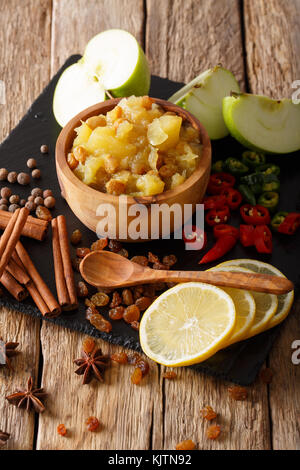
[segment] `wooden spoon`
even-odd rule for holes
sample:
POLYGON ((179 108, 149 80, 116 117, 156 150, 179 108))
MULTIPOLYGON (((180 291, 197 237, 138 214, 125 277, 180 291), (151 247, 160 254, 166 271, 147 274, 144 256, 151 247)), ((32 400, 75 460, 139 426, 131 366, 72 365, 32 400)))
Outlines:
POLYGON ((80 265, 80 272, 85 281, 93 286, 118 288, 141 284, 161 282, 181 282, 196 281, 226 287, 231 287, 262 292, 266 292, 279 295, 291 291, 294 287, 292 282, 285 278, 271 275, 239 272, 203 271, 178 271, 156 270, 135 263, 115 253, 107 251, 93 251, 86 256, 82 261, 80 265))

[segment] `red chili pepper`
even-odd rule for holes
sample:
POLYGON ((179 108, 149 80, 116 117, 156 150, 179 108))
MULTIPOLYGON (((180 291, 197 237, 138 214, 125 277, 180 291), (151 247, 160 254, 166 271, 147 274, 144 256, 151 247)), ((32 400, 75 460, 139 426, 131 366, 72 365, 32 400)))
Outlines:
POLYGON ((228 173, 221 172, 219 173, 215 173, 211 174, 207 189, 207 192, 214 195, 219 194, 225 189, 229 187, 233 187, 235 183, 235 179, 234 176, 228 173))
POLYGON ((240 240, 241 244, 245 247, 253 246, 254 244, 254 235, 255 227, 252 225, 240 225, 240 240))
POLYGON ((258 252, 261 253, 272 253, 272 247, 273 249, 272 240, 272 234, 270 230, 267 225, 260 225, 255 228, 254 233, 254 238, 255 246, 258 252))
POLYGON ((238 240, 239 236, 239 229, 233 226, 225 224, 222 224, 214 226, 213 231, 214 237, 217 239, 226 235, 231 235, 237 238, 238 240))
POLYGON ((203 264, 212 262, 222 257, 223 256, 233 248, 237 242, 237 238, 231 235, 225 235, 224 237, 218 238, 215 244, 203 257, 199 262, 199 264, 203 264))
POLYGON ((204 206, 204 210, 220 209, 226 205, 227 205, 227 200, 225 196, 219 195, 216 195, 212 196, 208 196, 204 198, 203 202, 204 206))
POLYGON ((214 226, 218 224, 223 224, 227 222, 229 218, 230 214, 230 211, 227 205, 222 208, 220 209, 213 209, 208 212, 205 217, 205 219, 206 223, 210 226, 214 226))
POLYGON ((235 210, 239 207, 241 203, 243 198, 240 192, 237 190, 233 188, 229 187, 230 188, 226 188, 222 191, 221 196, 225 196, 226 197, 226 201, 229 206, 229 207, 231 210, 235 210))
POLYGON ((253 206, 249 204, 244 205, 240 207, 240 212, 241 216, 246 224, 255 225, 266 225, 270 223, 270 215, 268 209, 264 207, 259 205, 253 206))
POLYGON ((200 250, 205 248, 207 244, 207 236, 205 232, 201 229, 194 225, 188 225, 183 227, 183 239, 186 245, 186 249, 200 250))
POLYGON ((300 214, 298 213, 289 213, 278 227, 277 231, 283 234, 293 235, 296 232, 300 225, 300 214))

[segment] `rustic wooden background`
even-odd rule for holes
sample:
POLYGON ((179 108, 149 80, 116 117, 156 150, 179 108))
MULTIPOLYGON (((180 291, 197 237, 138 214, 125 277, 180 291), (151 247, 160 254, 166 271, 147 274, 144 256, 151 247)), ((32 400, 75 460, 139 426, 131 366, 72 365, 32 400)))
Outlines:
MULTIPOLYGON (((178 379, 174 382, 162 380, 163 367, 152 364, 150 374, 141 387, 130 384, 131 368, 115 365, 107 372, 105 385, 80 386, 80 379, 73 373, 72 359, 78 356, 84 336, 3 308, 0 312, 0 333, 4 339, 19 341, 22 352, 14 361, 15 373, 9 373, 4 369, 0 369, 0 428, 13 434, 7 449, 173 449, 176 443, 191 437, 200 449, 300 449, 300 367, 291 364, 291 342, 300 338, 299 303, 286 323, 267 361, 275 374, 270 387, 258 382, 251 387, 247 402, 232 403, 228 397, 227 384, 185 369, 178 371, 178 379), (30 373, 50 392, 46 413, 36 416, 9 406, 4 396, 26 382, 30 373), (199 410, 206 404, 213 406, 220 414, 219 422, 223 429, 221 438, 216 442, 208 441, 205 436, 206 425, 200 417, 199 410), (89 415, 96 415, 104 425, 99 433, 87 433, 84 423, 89 415), (66 423, 70 437, 62 438, 56 432, 58 423, 66 423)), ((7 106, 0 106, 1 120, 0 139, 5 138, 67 57, 74 53, 82 53, 86 42, 95 34, 108 28, 123 28, 133 33, 146 50, 153 73, 171 79, 186 82, 210 66, 220 62, 237 76, 244 88, 252 92, 266 93, 274 97, 291 96, 291 82, 300 78, 300 0, 112 0, 0 0, 0 79, 6 83, 7 106)), ((99 341, 104 352, 116 352, 121 348, 99 341)))

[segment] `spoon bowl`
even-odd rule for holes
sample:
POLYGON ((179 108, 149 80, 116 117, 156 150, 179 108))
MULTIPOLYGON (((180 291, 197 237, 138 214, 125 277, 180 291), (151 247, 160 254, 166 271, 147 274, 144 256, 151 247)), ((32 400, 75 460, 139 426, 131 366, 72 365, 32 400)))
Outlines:
POLYGON ((286 278, 263 274, 241 272, 215 271, 179 271, 157 270, 142 266, 133 262, 122 256, 112 252, 106 251, 93 251, 86 256, 82 261, 80 265, 80 271, 82 276, 87 283, 94 286, 99 287, 117 288, 149 283, 166 282, 180 282, 197 281, 223 287, 230 287, 282 295, 294 289, 293 283, 286 278))

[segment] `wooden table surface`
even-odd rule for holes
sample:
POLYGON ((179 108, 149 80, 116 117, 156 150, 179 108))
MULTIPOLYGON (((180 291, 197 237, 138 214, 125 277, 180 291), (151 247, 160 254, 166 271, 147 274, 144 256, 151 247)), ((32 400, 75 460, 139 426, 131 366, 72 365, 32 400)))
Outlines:
MULTIPOLYGON (((131 367, 114 365, 107 371, 105 384, 80 385, 80 378, 74 374, 73 359, 79 355, 83 335, 32 318, 4 308, 0 309, 0 335, 6 340, 19 341, 22 354, 14 359, 15 373, 0 368, 0 429, 12 433, 7 449, 173 449, 177 442, 189 438, 195 441, 199 449, 300 449, 300 367, 291 363, 292 342, 300 338, 299 303, 284 325, 266 363, 274 372, 273 383, 268 386, 258 381, 249 388, 249 399, 245 402, 231 402, 228 396, 228 384, 186 369, 178 370, 177 381, 162 381, 164 368, 152 363, 151 372, 140 387, 130 384, 131 367), (26 383, 30 373, 49 393, 46 412, 39 416, 12 407, 4 399, 5 395, 26 383), (207 425, 200 417, 200 409, 207 403, 218 411, 223 431, 220 440, 210 441, 204 436, 207 425), (101 432, 91 434, 85 430, 85 419, 91 415, 97 416, 103 424, 101 432), (55 428, 63 422, 69 430, 69 437, 61 438, 55 428)), ((122 28, 132 32, 145 49, 153 73, 174 80, 186 82, 210 66, 221 63, 235 74, 243 88, 255 93, 264 93, 278 98, 291 96, 293 80, 300 79, 300 0, 123 0, 0 0, 0 79, 6 83, 6 106, 1 106, 0 140, 4 139, 69 55, 83 52, 86 42, 96 33, 109 28, 122 28)), ((117 352, 122 348, 98 341, 105 353, 117 352)))

